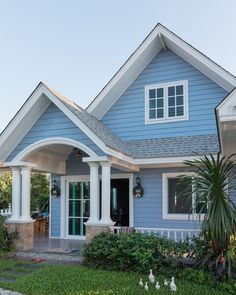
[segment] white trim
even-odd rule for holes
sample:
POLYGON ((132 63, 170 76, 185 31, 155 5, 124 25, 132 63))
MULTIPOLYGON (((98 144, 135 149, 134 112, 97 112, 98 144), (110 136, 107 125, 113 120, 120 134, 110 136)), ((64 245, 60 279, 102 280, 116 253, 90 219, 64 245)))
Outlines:
POLYGON ((68 234, 68 182, 78 182, 85 181, 90 182, 90 176, 88 175, 75 175, 71 176, 62 176, 61 179, 61 218, 60 222, 61 226, 61 238, 67 239, 80 240, 84 240, 87 238, 84 236, 73 236, 68 234))
POLYGON ((162 123, 173 122, 184 121, 189 119, 188 100, 188 80, 183 80, 179 81, 175 81, 167 83, 156 84, 148 85, 145 86, 145 124, 153 124, 162 123), (168 114, 168 87, 172 87, 170 86, 183 86, 183 101, 184 115, 182 116, 169 117, 168 114), (162 88, 163 90, 163 106, 164 116, 165 117, 157 119, 159 118, 151 119, 149 117, 149 90, 152 89, 156 89, 158 88, 162 88))
POLYGON ((167 47, 166 46, 164 39, 161 34, 160 32, 158 35, 160 39, 163 49, 166 50, 167 47))
POLYGON ((185 214, 172 214, 168 213, 168 179, 170 178, 174 178, 178 177, 182 175, 191 176, 195 173, 191 172, 186 172, 182 171, 184 172, 168 173, 163 173, 162 176, 162 207, 163 211, 162 215, 163 219, 183 220, 188 220, 191 215, 193 218, 193 215, 185 214))
POLYGON ((77 141, 67 138, 63 138, 57 137, 59 138, 51 138, 40 140, 28 146, 18 154, 17 155, 12 161, 20 161, 22 160, 31 153, 36 150, 45 146, 55 144, 61 144, 73 146, 78 148, 82 150, 88 154, 92 156, 96 156, 96 153, 89 148, 85 145, 77 141))
POLYGON ((49 234, 48 232, 49 238, 52 238, 51 223, 51 216, 52 212, 51 209, 52 203, 51 199, 52 199, 51 193, 52 181, 52 176, 50 173, 49 184, 49 234))
MULTIPOLYGON (((199 159, 199 156, 187 156, 183 157, 171 157, 153 158, 142 158, 134 160, 134 163, 138 165, 149 164, 164 164, 179 163, 183 163, 183 161, 190 160, 194 160, 199 159)), ((216 156, 215 154, 214 156, 216 156)))
POLYGON ((177 36, 159 23, 157 25, 123 65, 120 69, 102 90, 95 98, 93 102, 88 106, 87 111, 95 116, 100 120, 104 115, 116 101, 120 96, 130 85, 133 81, 130 74, 132 73, 133 78, 138 76, 150 61, 152 60, 154 52, 150 49, 154 43, 155 53, 157 54, 163 46, 159 37, 160 33, 166 46, 207 76, 226 90, 231 91, 236 85, 236 78, 217 64, 215 63, 206 56, 177 36), (129 80, 129 83, 124 83, 124 80, 129 80))
POLYGON ((111 179, 129 179, 129 226, 132 227, 133 227, 134 223, 134 218, 133 201, 133 173, 125 173, 123 174, 111 174, 111 179))

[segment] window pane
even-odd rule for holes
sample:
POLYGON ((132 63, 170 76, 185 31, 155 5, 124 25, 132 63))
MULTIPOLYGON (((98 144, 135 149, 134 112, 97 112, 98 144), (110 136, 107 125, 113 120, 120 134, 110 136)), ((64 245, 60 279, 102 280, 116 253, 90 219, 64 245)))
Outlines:
POLYGON ((189 178, 189 183, 183 183, 177 178, 169 178, 168 181, 168 213, 173 214, 187 214, 191 213, 192 204, 191 187, 191 178, 189 178))
POLYGON ((168 105, 171 106, 175 106, 175 97, 169 97, 168 100, 168 105))
POLYGON ((158 88, 157 91, 157 99, 159 97, 163 97, 163 88, 158 88))
POLYGON ((149 119, 155 119, 156 117, 156 111, 154 110, 149 110, 149 119))
POLYGON ((181 107, 177 107, 177 116, 183 116, 184 114, 184 110, 182 105, 181 107))
POLYGON ((163 99, 157 99, 157 106, 158 108, 162 108, 163 106, 163 99))
POLYGON ((172 87, 168 87, 168 96, 174 96, 175 94, 175 88, 173 85, 172 87))
POLYGON ((76 217, 80 216, 80 207, 81 201, 78 201, 72 200, 70 201, 69 202, 69 216, 72 217, 76 217))
POLYGON ((178 85, 180 86, 176 86, 176 94, 179 95, 183 94, 183 85, 178 85))
POLYGON ((75 182, 70 182, 69 185, 69 199, 79 199, 80 197, 80 187, 79 183, 75 182))
POLYGON ((77 218, 69 218, 69 235, 79 235, 83 234, 81 232, 81 220, 83 219, 77 218))
POLYGON ((149 108, 156 108, 156 100, 155 99, 151 99, 150 101, 149 99, 149 108))
POLYGON ((89 199, 90 197, 90 182, 83 182, 83 198, 85 199, 89 199))
POLYGON ((89 200, 84 200, 83 203, 83 217, 89 217, 90 213, 89 211, 90 209, 90 204, 89 200))
POLYGON ((202 197, 200 198, 201 197, 197 198, 195 205, 196 205, 195 210, 196 213, 199 214, 197 213, 205 214, 207 210, 206 198, 204 196, 200 196, 202 197))
POLYGON ((171 117, 175 117, 175 107, 172 107, 168 108, 168 116, 171 117))
POLYGON ((155 91, 156 93, 155 89, 150 89, 149 92, 149 98, 155 98, 156 96, 155 91))
POLYGON ((163 109, 157 109, 157 118, 163 118, 164 114, 163 109))
POLYGON ((179 105, 183 105, 183 96, 177 96, 176 100, 176 104, 179 105))

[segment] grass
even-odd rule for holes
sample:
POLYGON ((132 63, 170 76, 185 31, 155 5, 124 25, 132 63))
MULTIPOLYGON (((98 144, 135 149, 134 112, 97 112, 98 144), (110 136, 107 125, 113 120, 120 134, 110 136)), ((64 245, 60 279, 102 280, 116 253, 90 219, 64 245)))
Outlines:
MULTIPOLYGON (((90 269, 85 267, 56 264, 41 264, 40 269, 32 269, 32 272, 26 275, 17 277, 15 282, 11 283, 0 283, 0 287, 9 289, 20 292, 27 295, 123 295, 162 294, 160 295, 172 294, 168 287, 163 287, 164 276, 159 276, 157 277, 161 286, 161 290, 155 290, 154 286, 150 286, 149 293, 137 285, 141 276, 137 274, 106 271, 90 269)), ((222 295, 226 293, 224 292, 204 286, 194 284, 185 280, 176 280, 176 284, 178 289, 177 294, 186 295, 207 295, 207 294, 222 295)), ((21 271, 15 264, 20 263, 9 260, 2 260, 0 263, 0 275, 6 269, 21 271)), ((142 276, 144 283, 147 279, 147 275, 142 276)), ((166 278, 170 279, 167 273, 166 278)))

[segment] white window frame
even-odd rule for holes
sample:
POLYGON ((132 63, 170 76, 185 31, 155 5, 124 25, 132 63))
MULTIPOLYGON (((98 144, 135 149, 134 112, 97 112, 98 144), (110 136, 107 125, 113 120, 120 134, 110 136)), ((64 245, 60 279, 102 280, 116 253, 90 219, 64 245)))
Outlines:
MULTIPOLYGON (((187 214, 179 214, 169 213, 168 210, 168 179, 173 178, 177 178, 181 176, 188 176, 190 177, 194 175, 194 173, 192 172, 179 172, 175 173, 163 173, 162 178, 162 192, 163 212, 163 219, 185 220, 186 220, 199 218, 199 214, 197 213, 187 214)), ((196 195, 192 194, 192 204, 194 204, 195 196, 196 195)), ((200 214, 200 220, 202 220, 204 218, 204 214, 200 214)))
POLYGON ((180 81, 176 81, 168 83, 157 84, 149 85, 145 86, 145 124, 163 123, 170 122, 189 120, 188 101, 188 80, 182 80, 180 81), (179 86, 182 85, 183 87, 183 95, 184 111, 184 115, 182 116, 168 117, 168 87, 175 86, 179 86), (155 88, 163 88, 164 92, 164 117, 162 118, 158 118, 150 119, 149 116, 149 90, 153 89, 157 89, 155 88))

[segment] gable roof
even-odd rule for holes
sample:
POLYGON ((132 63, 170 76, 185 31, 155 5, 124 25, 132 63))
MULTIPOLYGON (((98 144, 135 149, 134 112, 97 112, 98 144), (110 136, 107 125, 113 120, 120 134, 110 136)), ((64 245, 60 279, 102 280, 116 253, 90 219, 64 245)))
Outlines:
POLYGON ((112 132, 110 128, 98 120, 78 105, 47 86, 43 83, 41 81, 21 108, 0 135, 0 159, 5 160, 7 158, 17 145, 32 127, 45 110, 47 109, 51 102, 57 106, 99 147, 106 153, 116 156, 116 152, 126 154, 126 150, 121 140, 112 132))
POLYGON ((150 33, 124 64, 112 78, 95 98, 87 108, 88 112, 100 120, 105 114, 125 91, 157 54, 159 52, 163 49, 168 48, 185 60, 227 91, 231 91, 236 85, 236 77, 231 74, 199 51, 159 23, 150 33))

